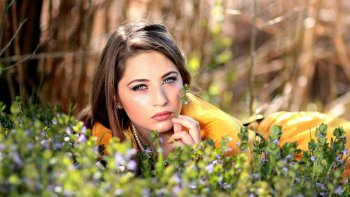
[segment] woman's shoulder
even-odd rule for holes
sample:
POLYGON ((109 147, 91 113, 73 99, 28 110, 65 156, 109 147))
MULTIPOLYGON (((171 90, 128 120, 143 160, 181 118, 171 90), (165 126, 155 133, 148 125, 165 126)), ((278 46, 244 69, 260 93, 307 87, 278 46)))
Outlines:
POLYGON ((108 144, 109 141, 112 137, 112 132, 111 130, 100 123, 98 122, 97 122, 93 125, 92 130, 92 136, 97 137, 97 143, 98 145, 103 144, 108 144))
POLYGON ((190 93, 187 94, 189 100, 188 104, 184 105, 182 110, 182 114, 190 116, 198 121, 203 124, 217 124, 215 123, 222 124, 228 126, 230 125, 235 127, 239 127, 242 125, 241 121, 210 103, 190 93))

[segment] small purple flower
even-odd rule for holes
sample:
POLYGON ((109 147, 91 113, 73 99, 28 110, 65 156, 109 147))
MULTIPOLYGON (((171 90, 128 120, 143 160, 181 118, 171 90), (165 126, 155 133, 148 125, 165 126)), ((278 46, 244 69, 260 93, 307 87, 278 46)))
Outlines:
POLYGON ((177 185, 172 188, 172 192, 176 195, 181 191, 181 187, 177 185))
POLYGON ((343 193, 342 187, 340 186, 338 186, 335 191, 336 194, 338 195, 342 195, 343 193))
MULTIPOLYGON (((32 143, 28 143, 26 146, 26 147, 28 150, 32 150, 34 148, 34 144, 32 143)), ((1 151, 1 147, 0 149, 1 151)))
POLYGON ((343 164, 343 160, 338 156, 334 159, 340 164, 343 164))
POLYGON ((152 152, 150 148, 146 147, 145 152, 147 154, 148 154, 152 152))
POLYGON ((54 149, 57 150, 61 149, 63 146, 64 145, 60 142, 56 142, 55 144, 54 142, 54 149))
POLYGON ((220 182, 219 185, 221 188, 226 189, 231 189, 232 188, 230 184, 224 182, 220 182))
POLYGON ((161 144, 165 143, 164 142, 163 138, 161 136, 159 139, 161 144))
POLYGON ((54 188, 55 186, 51 184, 47 186, 47 189, 52 192, 54 191, 54 188))
POLYGON ((82 127, 82 129, 81 133, 84 134, 86 133, 87 129, 85 125, 82 127))
POLYGON ((286 156, 286 159, 289 160, 293 158, 293 156, 289 154, 289 155, 286 156))
POLYGON ((348 151, 346 147, 342 152, 345 156, 346 155, 348 154, 348 151))
POLYGON ((142 195, 143 196, 150 196, 150 189, 149 188, 145 188, 144 190, 143 188, 142 195))
POLYGON ((252 193, 250 193, 248 197, 254 197, 256 196, 252 193))
POLYGON ((72 133, 71 128, 69 127, 66 128, 66 133, 67 135, 71 135, 72 133))
POLYGON ((160 196, 164 196, 165 193, 166 195, 166 190, 167 192, 166 188, 161 188, 159 191, 160 196))
POLYGON ((320 183, 316 183, 316 186, 322 190, 325 190, 326 188, 324 184, 320 183))
POLYGON ((282 170, 285 174, 286 172, 287 174, 288 168, 284 166, 282 169, 282 170))
POLYGON ((122 155, 118 153, 117 152, 114 156, 116 166, 118 166, 118 167, 122 165, 126 164, 126 162, 122 155))
POLYGON ((49 141, 47 140, 42 140, 40 143, 42 148, 47 149, 49 149, 50 145, 49 141))
POLYGON ((98 148, 99 147, 95 146, 93 147, 93 151, 96 155, 97 154, 99 153, 98 148))
POLYGON ((210 174, 213 172, 214 168, 214 164, 213 163, 209 163, 211 164, 208 164, 205 168, 206 171, 210 174))
POLYGON ((279 139, 276 139, 272 142, 277 145, 279 144, 279 139))
POLYGON ((32 136, 33 135, 33 131, 29 129, 26 129, 26 133, 28 136, 32 136))
POLYGON ((266 157, 264 157, 260 160, 264 163, 268 163, 266 162, 268 161, 266 157))
POLYGON ((252 178, 255 180, 259 179, 260 178, 260 174, 258 173, 254 173, 256 174, 252 174, 252 178))
POLYGON ((288 161, 285 157, 283 160, 284 165, 285 163, 286 165, 288 161))
POLYGON ((123 190, 118 188, 118 189, 115 190, 114 193, 116 196, 122 195, 123 194, 123 190))
POLYGON ((178 174, 177 174, 173 176, 172 179, 175 183, 180 183, 181 181, 181 180, 178 174))
POLYGON ((87 141, 87 139, 84 134, 81 134, 78 139, 78 142, 81 143, 86 143, 87 141))
POLYGON ((73 191, 70 191, 64 190, 63 192, 63 196, 73 196, 74 192, 73 194, 73 191))
POLYGON ((22 167, 23 165, 23 163, 20 157, 20 156, 17 151, 16 151, 12 153, 13 159, 14 161, 17 165, 22 167))
POLYGON ((311 156, 310 159, 311 161, 315 161, 315 157, 313 156, 311 156))
POLYGON ((135 171, 137 166, 137 163, 133 160, 132 160, 128 162, 127 165, 127 169, 133 171, 135 171))
POLYGON ((1 151, 5 150, 6 146, 4 144, 0 144, 0 151, 1 151))

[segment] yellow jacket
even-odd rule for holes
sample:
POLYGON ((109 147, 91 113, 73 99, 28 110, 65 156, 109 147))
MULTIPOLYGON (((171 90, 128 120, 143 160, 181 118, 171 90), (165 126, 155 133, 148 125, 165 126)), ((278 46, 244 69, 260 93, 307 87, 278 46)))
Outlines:
MULTIPOLYGON (((322 122, 328 125, 328 131, 327 139, 331 138, 334 129, 339 126, 343 127, 346 132, 347 139, 350 139, 350 122, 346 120, 317 112, 277 112, 268 116, 259 123, 250 128, 249 134, 250 142, 254 139, 256 131, 266 139, 268 139, 270 128, 274 125, 281 125, 283 133, 280 140, 280 144, 282 147, 285 142, 297 142, 300 149, 307 150, 310 138, 314 138, 315 130, 322 122)), ((183 106, 181 114, 190 116, 199 122, 201 130, 201 136, 202 140, 209 139, 213 139, 217 147, 222 139, 225 135, 232 139, 229 143, 231 150, 229 153, 230 155, 239 153, 241 151, 236 144, 238 141, 238 134, 242 125, 241 121, 224 112, 213 105, 189 93, 187 95, 189 99, 189 103, 183 106)), ((112 132, 101 124, 97 123, 93 126, 92 134, 98 138, 98 144, 103 144, 107 146, 109 141, 112 137, 112 132)), ((124 132, 128 140, 130 140, 135 148, 137 147, 135 140, 129 128, 124 132)), ((348 140, 346 146, 349 151, 350 149, 350 140, 348 140)))

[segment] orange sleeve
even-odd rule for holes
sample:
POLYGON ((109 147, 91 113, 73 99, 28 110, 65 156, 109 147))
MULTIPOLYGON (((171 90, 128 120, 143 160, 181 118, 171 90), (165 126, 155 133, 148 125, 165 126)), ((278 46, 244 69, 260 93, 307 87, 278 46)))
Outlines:
POLYGON ((97 146, 102 145, 102 143, 105 147, 106 148, 104 153, 106 154, 107 152, 107 146, 112 137, 112 133, 111 130, 105 127, 101 124, 97 122, 93 127, 92 130, 92 136, 96 137, 97 139, 97 146))
POLYGON ((231 149, 228 153, 228 155, 233 155, 237 154, 241 152, 237 144, 238 141, 239 143, 238 134, 242 125, 241 121, 228 114, 211 104, 191 94, 188 94, 189 99, 189 103, 183 107, 182 112, 183 115, 187 115, 193 118, 199 122, 201 129, 201 136, 202 140, 208 139, 212 139, 215 143, 216 147, 219 147, 221 141, 224 136, 231 138, 229 145, 231 149))

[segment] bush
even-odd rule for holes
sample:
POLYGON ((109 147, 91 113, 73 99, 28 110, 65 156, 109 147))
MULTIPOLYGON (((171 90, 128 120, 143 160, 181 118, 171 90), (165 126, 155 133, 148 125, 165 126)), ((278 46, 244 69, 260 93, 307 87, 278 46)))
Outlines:
MULTIPOLYGON (((96 139, 90 137, 90 131, 72 116, 64 113, 56 106, 43 106, 32 104, 27 108, 23 108, 22 102, 19 98, 10 108, 11 114, 4 113, 5 106, 0 104, 0 193, 5 196, 120 196, 136 196, 249 196, 317 196, 346 196, 350 191, 349 182, 343 178, 342 174, 345 169, 345 161, 348 154, 345 147, 346 141, 343 128, 338 128, 333 132, 334 136, 331 141, 326 140, 327 125, 321 124, 316 131, 318 138, 310 141, 308 151, 297 150, 297 143, 289 143, 279 147, 279 142, 282 132, 282 127, 274 126, 268 139, 256 139, 250 158, 246 153, 248 145, 247 129, 243 127, 239 135, 241 141, 237 144, 242 150, 242 154, 231 157, 226 156, 228 137, 222 142, 220 148, 215 148, 213 141, 209 140, 201 142, 200 146, 178 148, 165 159, 161 156, 159 147, 154 150, 148 147, 144 153, 137 154, 129 142, 118 143, 114 138, 109 146, 109 155, 101 156, 101 150, 96 146, 96 139)), ((158 137, 155 133, 152 137, 155 143, 159 143, 158 137)))

